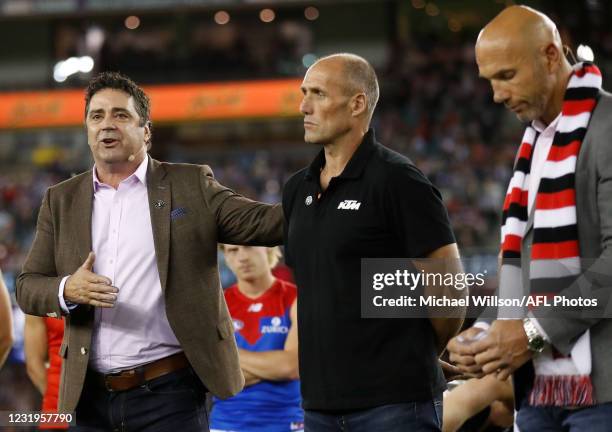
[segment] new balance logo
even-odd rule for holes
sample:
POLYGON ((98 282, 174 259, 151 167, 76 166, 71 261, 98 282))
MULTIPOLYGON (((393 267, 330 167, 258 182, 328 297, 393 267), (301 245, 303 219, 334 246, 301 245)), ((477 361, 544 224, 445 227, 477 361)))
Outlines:
POLYGON ((261 303, 251 303, 247 310, 249 312, 259 312, 262 310, 263 304, 261 303))
POLYGON ((350 210, 358 210, 360 207, 361 203, 355 200, 345 200, 341 202, 340 202, 337 208, 337 209, 350 210))

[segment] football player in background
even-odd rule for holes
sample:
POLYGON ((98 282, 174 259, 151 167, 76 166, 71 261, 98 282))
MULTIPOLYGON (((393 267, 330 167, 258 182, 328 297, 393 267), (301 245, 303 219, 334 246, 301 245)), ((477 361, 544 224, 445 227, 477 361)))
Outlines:
POLYGON ((272 270, 278 262, 280 254, 279 248, 221 245, 226 262, 237 278, 237 283, 225 290, 225 298, 234 324, 236 341, 239 349, 240 362, 246 381, 246 388, 234 397, 224 400, 215 399, 211 416, 211 432, 294 432, 303 430, 303 412, 300 406, 301 401, 298 374, 297 289, 292 283, 273 277, 272 270))

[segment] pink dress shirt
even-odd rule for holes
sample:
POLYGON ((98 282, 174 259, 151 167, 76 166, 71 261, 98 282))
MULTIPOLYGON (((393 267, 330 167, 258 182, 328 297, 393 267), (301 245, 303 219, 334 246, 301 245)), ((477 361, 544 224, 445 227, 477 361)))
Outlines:
MULTIPOLYGON (((147 156, 133 174, 121 182, 116 190, 98 180, 95 167, 93 171, 94 191, 92 222, 92 245, 95 255, 94 272, 109 278, 118 291, 114 308, 95 308, 95 316, 90 357, 90 367, 102 373, 109 373, 142 365, 173 354, 182 350, 169 324, 165 310, 165 305, 157 266, 146 181, 148 161, 147 156)), ((63 297, 64 278, 60 288, 60 304, 67 310, 63 297)))

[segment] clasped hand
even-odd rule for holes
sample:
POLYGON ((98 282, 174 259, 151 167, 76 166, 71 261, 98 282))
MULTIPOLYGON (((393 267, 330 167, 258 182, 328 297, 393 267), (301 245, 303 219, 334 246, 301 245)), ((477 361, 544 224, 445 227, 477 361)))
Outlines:
POLYGON ((477 377, 489 374, 495 375, 499 380, 505 380, 517 369, 531 358, 533 354, 528 348, 528 340, 521 320, 495 320, 487 331, 474 327, 468 329, 451 339, 447 347, 450 353, 450 360, 455 364, 467 375, 477 377))

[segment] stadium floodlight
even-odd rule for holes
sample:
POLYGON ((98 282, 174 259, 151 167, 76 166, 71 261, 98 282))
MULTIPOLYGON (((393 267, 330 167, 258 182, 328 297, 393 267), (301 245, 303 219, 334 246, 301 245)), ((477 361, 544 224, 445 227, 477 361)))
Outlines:
POLYGON ((310 6, 305 9, 304 14, 306 19, 310 21, 313 21, 319 18, 319 11, 316 7, 312 6, 310 6))
POLYGON ((79 59, 79 71, 83 73, 88 73, 92 71, 94 66, 94 59, 89 56, 84 56, 79 59))
POLYGON ((138 28, 140 25, 140 18, 137 16, 131 15, 126 18, 124 22, 125 27, 130 30, 134 30, 138 28))
POLYGON ((261 21, 265 23, 269 23, 275 20, 276 15, 274 11, 271 9, 267 8, 261 10, 259 16, 261 21))
POLYGON ((94 66, 94 61, 92 57, 88 56, 84 56, 80 57, 71 57, 66 60, 58 62, 54 67, 53 77, 56 82, 64 82, 68 77, 77 73, 88 73, 92 71, 94 66))
POLYGON ((215 13, 214 18, 215 22, 220 25, 224 25, 230 22, 230 16, 228 12, 222 10, 215 13))

